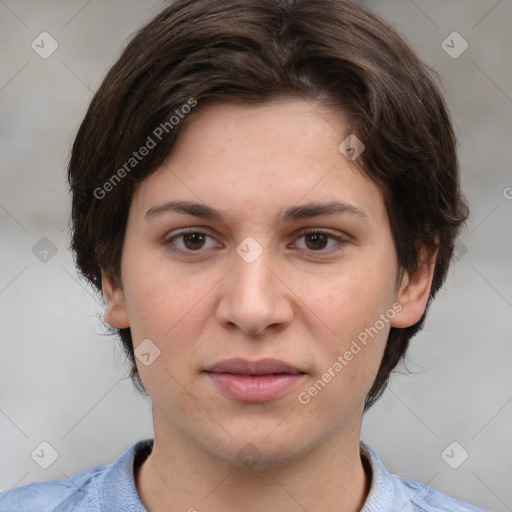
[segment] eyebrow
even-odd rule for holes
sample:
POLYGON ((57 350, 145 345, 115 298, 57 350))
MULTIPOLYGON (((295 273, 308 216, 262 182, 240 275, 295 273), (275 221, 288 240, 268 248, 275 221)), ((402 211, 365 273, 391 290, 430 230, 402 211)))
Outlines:
MULTIPOLYGON (((354 215, 369 223, 369 216, 362 210, 353 205, 340 201, 331 201, 324 203, 316 202, 303 205, 290 207, 283 212, 279 221, 292 221, 305 219, 319 216, 337 214, 341 213, 354 215)), ((148 210, 145 215, 146 219, 154 218, 156 216, 173 212, 186 214, 201 218, 220 221, 224 220, 224 216, 222 212, 211 207, 205 204, 191 201, 169 201, 153 207, 148 210)))

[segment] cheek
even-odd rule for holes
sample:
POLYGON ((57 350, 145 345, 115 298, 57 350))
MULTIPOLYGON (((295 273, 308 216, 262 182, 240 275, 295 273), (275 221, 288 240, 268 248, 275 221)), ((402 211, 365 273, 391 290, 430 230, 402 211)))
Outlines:
POLYGON ((394 296, 393 281, 393 275, 389 268, 383 268, 382 263, 373 259, 365 261, 354 261, 338 267, 327 275, 304 275, 296 276, 295 289, 300 290, 300 298, 334 335, 338 335, 343 339, 354 337, 360 332, 374 323, 392 305, 394 296))
POLYGON ((202 324, 200 319, 207 316, 204 310, 207 300, 207 291, 214 286, 214 281, 205 276, 201 279, 194 276, 175 265, 169 265, 164 256, 155 257, 154 253, 145 255, 142 251, 129 253, 127 249, 126 254, 135 254, 135 257, 128 257, 123 262, 126 307, 129 317, 132 336, 135 345, 147 338, 153 340, 162 349, 162 356, 169 352, 174 356, 177 353, 183 354, 183 348, 189 347, 195 332, 201 329, 202 324))
MULTIPOLYGON (((137 345, 148 338, 158 347, 159 355, 148 367, 136 358, 138 371, 150 396, 156 401, 165 400, 165 396, 169 394, 175 397, 177 407, 190 407, 189 398, 183 387, 188 390, 191 373, 195 368, 195 359, 197 355, 197 340, 201 338, 201 333, 211 315, 207 315, 208 301, 200 298, 204 295, 203 287, 206 282, 196 282, 177 275, 161 274, 156 268, 145 276, 133 276, 130 285, 136 292, 130 294, 127 303, 129 311, 130 325, 135 352, 137 355, 137 345)), ((188 414, 193 414, 191 409, 188 414)))
POLYGON ((392 262, 387 266, 377 259, 372 258, 366 261, 360 260, 344 267, 329 277, 323 279, 308 277, 307 281, 303 280, 302 297, 309 311, 311 335, 317 339, 315 348, 318 355, 317 368, 320 381, 317 388, 321 389, 324 383, 329 387, 330 392, 322 393, 323 398, 318 401, 351 401, 355 403, 366 395, 374 380, 380 364, 390 328, 390 322, 394 315, 393 305, 394 297, 392 262))

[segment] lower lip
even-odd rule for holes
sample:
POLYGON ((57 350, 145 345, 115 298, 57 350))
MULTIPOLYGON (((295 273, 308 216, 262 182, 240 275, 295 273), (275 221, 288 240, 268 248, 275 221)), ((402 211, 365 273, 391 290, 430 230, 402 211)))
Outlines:
POLYGON ((263 402, 273 400, 281 397, 299 385, 306 376, 303 374, 280 374, 258 375, 246 375, 208 372, 207 374, 213 381, 223 394, 232 399, 245 402, 263 402))

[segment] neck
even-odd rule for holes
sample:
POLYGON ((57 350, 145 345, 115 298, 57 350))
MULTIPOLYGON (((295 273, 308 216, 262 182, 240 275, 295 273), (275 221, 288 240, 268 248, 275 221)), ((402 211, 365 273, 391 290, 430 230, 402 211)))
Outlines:
POLYGON ((312 512, 318 511, 355 512, 361 510, 369 491, 371 477, 361 459, 359 447, 359 430, 347 436, 344 431, 310 451, 284 464, 273 464, 261 469, 231 464, 206 452, 175 431, 171 437, 155 424, 153 451, 135 474, 135 482, 140 499, 148 512, 172 511, 209 512, 229 512, 243 510, 249 512, 261 512, 271 510, 286 512, 305 510, 312 512))

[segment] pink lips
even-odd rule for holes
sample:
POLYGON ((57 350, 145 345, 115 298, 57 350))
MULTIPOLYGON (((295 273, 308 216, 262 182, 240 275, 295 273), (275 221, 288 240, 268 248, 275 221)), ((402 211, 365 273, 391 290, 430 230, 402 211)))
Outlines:
POLYGON ((265 359, 257 361, 250 361, 237 358, 219 362, 205 370, 207 375, 225 396, 238 401, 251 402, 264 402, 279 398, 299 385, 306 375, 294 366, 275 359, 265 359))

